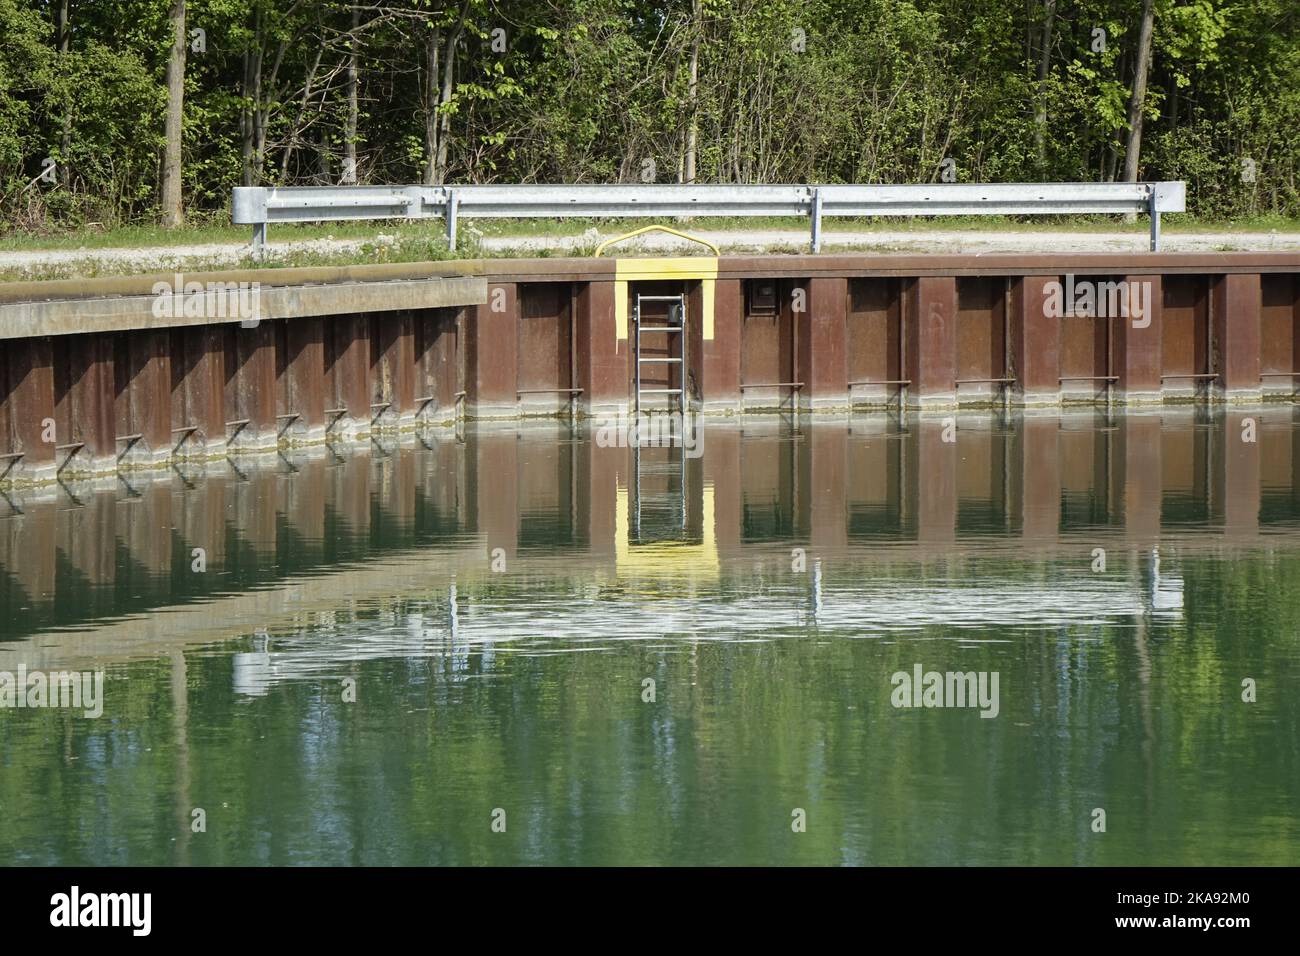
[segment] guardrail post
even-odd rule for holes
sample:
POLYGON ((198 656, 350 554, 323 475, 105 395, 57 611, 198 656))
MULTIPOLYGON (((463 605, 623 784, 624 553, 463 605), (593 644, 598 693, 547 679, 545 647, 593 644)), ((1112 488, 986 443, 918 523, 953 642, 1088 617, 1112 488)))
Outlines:
POLYGON ((267 235, 267 222, 260 222, 253 225, 252 249, 252 254, 254 259, 260 259, 264 253, 267 235))
POLYGON ((814 189, 812 197, 811 224, 811 250, 814 254, 819 252, 821 243, 822 194, 821 189, 814 189))
POLYGON ((445 216, 448 242, 450 251, 456 251, 456 241, 458 206, 458 198, 454 189, 447 190, 446 212, 445 216))
POLYGON ((1149 188, 1148 200, 1150 223, 1150 251, 1154 252, 1159 251, 1160 235, 1160 212, 1158 206, 1158 189, 1154 185, 1149 188))

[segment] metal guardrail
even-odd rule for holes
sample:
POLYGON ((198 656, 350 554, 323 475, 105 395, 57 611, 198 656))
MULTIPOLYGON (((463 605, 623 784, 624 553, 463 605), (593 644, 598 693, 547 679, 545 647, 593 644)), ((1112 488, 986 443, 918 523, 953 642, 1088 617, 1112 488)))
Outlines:
POLYGON ((811 222, 811 251, 820 251, 824 216, 913 216, 1108 213, 1150 214, 1150 250, 1159 249, 1161 212, 1185 212, 1185 182, 1098 183, 875 185, 504 185, 240 187, 234 188, 232 222, 254 226, 253 247, 259 253, 265 243, 269 223, 377 219, 444 219, 450 248, 455 250, 457 225, 460 218, 671 218, 688 216, 807 216, 811 222))

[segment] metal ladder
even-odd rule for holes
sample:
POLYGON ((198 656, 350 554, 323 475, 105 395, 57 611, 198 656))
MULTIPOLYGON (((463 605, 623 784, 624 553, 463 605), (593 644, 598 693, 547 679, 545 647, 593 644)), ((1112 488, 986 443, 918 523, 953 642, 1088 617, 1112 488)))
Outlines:
POLYGON ((677 396, 679 409, 684 413, 686 408, 685 395, 685 295, 638 295, 635 300, 634 313, 635 338, 634 345, 635 383, 635 412, 641 412, 643 395, 662 394, 677 396), (658 365, 676 365, 680 367, 678 388, 642 388, 642 366, 647 364, 658 365), (664 333, 669 337, 668 356, 643 357, 642 334, 664 333), (668 302, 668 318, 666 324, 644 325, 642 304, 649 302, 668 302), (674 339, 678 343, 677 354, 672 356, 674 339))
MULTIPOLYGON (((643 295, 637 294, 634 306, 634 324, 635 414, 639 425, 648 421, 642 417, 642 395, 676 395, 681 427, 685 427, 686 400, 685 331, 685 295, 643 295), (677 388, 645 388, 642 384, 642 365, 679 366, 677 388), (669 355, 646 357, 643 353, 642 334, 667 334, 669 355), (643 303, 668 303, 666 324, 643 324, 643 303)), ((635 541, 645 543, 650 541, 680 538, 686 532, 686 454, 683 440, 667 449, 667 462, 643 463, 642 442, 639 434, 633 446, 631 533, 635 541), (643 496, 642 475, 665 478, 669 487, 667 494, 643 496), (643 528, 643 506, 647 497, 655 519, 651 529, 643 528)))

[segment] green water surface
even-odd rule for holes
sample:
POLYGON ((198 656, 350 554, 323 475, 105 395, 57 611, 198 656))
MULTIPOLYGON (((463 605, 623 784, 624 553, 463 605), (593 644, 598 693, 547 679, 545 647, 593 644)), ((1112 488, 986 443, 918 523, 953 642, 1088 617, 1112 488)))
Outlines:
POLYGON ((0 864, 1296 864, 1300 853, 1300 512, 1290 448, 1300 446, 1292 410, 1268 409, 1256 448, 1239 447, 1235 421, 1204 413, 1040 421, 962 420, 955 446, 941 442, 938 422, 881 420, 843 425, 708 426, 699 458, 598 448, 585 430, 542 425, 315 456, 13 502, 0 527, 0 667, 103 669, 103 715, 92 720, 68 709, 0 709, 0 864), (998 672, 997 717, 969 708, 895 708, 890 675, 924 670, 998 672), (193 547, 205 547, 206 570, 193 570, 193 547))

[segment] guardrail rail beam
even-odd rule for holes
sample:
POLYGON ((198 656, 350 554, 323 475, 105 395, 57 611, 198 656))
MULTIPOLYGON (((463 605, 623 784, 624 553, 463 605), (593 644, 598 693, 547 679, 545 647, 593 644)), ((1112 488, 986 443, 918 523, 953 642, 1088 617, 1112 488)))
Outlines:
POLYGON ((256 254, 263 252, 270 223, 375 219, 444 219, 450 248, 454 251, 460 218, 675 218, 701 216, 808 216, 812 252, 821 251, 823 217, 987 215, 1148 214, 1151 220, 1150 249, 1159 250, 1161 212, 1185 212, 1185 182, 1145 183, 1057 183, 877 185, 836 184, 814 185, 506 185, 235 187, 232 205, 232 222, 254 226, 253 245, 256 254))

